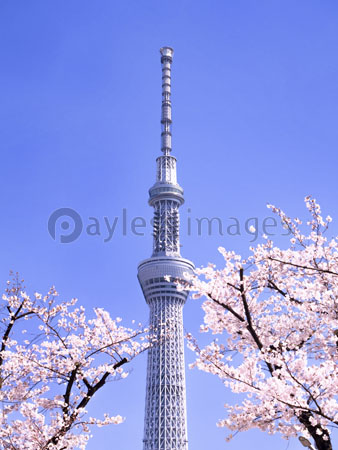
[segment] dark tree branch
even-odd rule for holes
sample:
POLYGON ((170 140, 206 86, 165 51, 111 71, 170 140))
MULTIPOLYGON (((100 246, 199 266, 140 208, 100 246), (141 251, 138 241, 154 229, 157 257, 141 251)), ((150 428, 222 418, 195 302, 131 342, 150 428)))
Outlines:
POLYGON ((304 266, 286 261, 280 260, 276 258, 270 257, 268 258, 272 261, 275 261, 283 264, 290 265, 294 267, 300 268, 306 270, 310 270, 322 273, 326 273, 338 276, 338 273, 332 271, 328 269, 322 269, 317 267, 305 266, 304 266))
POLYGON ((311 419, 315 416, 309 411, 302 411, 299 416, 299 420, 305 427, 313 439, 315 443, 317 450, 332 450, 332 446, 329 433, 326 429, 319 425, 315 425, 315 426, 311 424, 311 419), (318 431, 322 434, 318 434, 317 432, 318 431))
MULTIPOLYGON (((53 437, 48 440, 44 448, 46 450, 52 450, 52 446, 57 444, 62 437, 72 428, 78 416, 80 410, 85 407, 94 395, 105 383, 111 372, 106 372, 98 382, 92 386, 86 381, 85 383, 88 389, 87 394, 81 401, 75 409, 72 414, 64 417, 64 425, 57 431, 53 437)), ((70 387, 68 399, 70 398, 71 390, 78 372, 76 367, 71 373, 70 379, 67 386, 67 391, 69 385, 70 387)), ((115 370, 128 362, 128 358, 124 358, 113 365, 113 369, 115 370)), ((65 409, 67 414, 69 411, 69 407, 65 409)))
POLYGON ((290 301, 300 305, 302 305, 302 302, 298 300, 293 297, 289 296, 288 295, 288 294, 281 289, 270 279, 268 281, 268 287, 274 290, 275 290, 285 298, 288 296, 289 299, 290 301))

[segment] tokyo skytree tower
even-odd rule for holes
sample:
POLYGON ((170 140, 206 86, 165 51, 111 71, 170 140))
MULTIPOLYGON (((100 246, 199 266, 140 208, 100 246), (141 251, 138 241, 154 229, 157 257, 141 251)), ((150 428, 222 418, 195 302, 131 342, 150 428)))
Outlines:
POLYGON ((171 69, 173 49, 169 47, 161 47, 162 80, 161 149, 163 154, 156 159, 157 166, 156 181, 149 191, 149 204, 154 208, 153 231, 153 250, 152 257, 141 262, 138 267, 138 277, 146 301, 150 309, 150 324, 158 338, 159 343, 148 349, 144 437, 144 450, 188 450, 187 435, 183 323, 183 307, 187 298, 188 293, 177 289, 175 281, 184 280, 184 273, 193 271, 193 263, 180 256, 179 231, 179 207, 184 203, 183 190, 177 182, 176 171, 176 158, 171 155, 171 69))

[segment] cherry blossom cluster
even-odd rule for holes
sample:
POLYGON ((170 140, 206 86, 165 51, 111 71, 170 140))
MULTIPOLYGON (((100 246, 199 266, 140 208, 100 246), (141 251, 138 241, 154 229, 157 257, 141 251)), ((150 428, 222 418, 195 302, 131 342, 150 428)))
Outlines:
POLYGON ((18 450, 69 450, 77 448, 84 450, 90 436, 90 427, 121 423, 124 419, 119 415, 112 416, 105 414, 100 418, 89 417, 87 413, 87 405, 96 393, 100 389, 110 380, 124 378, 128 375, 124 365, 148 347, 151 340, 147 335, 148 331, 140 325, 134 329, 122 326, 120 318, 112 319, 107 311, 99 308, 94 309, 94 317, 88 320, 83 307, 78 307, 76 299, 66 302, 58 302, 58 294, 53 287, 45 297, 37 293, 32 298, 23 291, 20 280, 15 276, 14 281, 8 282, 8 288, 2 298, 0 314, 0 448, 18 450))
POLYGON ((310 218, 304 225, 299 218, 291 219, 280 209, 270 205, 271 210, 278 215, 284 227, 290 231, 290 245, 285 249, 278 248, 265 235, 263 243, 251 248, 251 255, 245 259, 231 251, 218 248, 224 259, 224 267, 220 270, 212 264, 198 270, 190 280, 195 299, 201 296, 206 297, 202 306, 205 314, 201 331, 217 335, 209 345, 200 348, 196 340, 189 335, 189 345, 198 355, 192 366, 218 376, 233 392, 241 394, 242 401, 234 405, 226 405, 228 416, 217 424, 236 432, 256 428, 272 434, 278 432, 285 438, 300 436, 312 438, 318 450, 332 450, 330 431, 338 422, 338 238, 329 238, 328 226, 332 219, 328 216, 324 219, 319 205, 312 197, 306 197, 305 201, 310 218))

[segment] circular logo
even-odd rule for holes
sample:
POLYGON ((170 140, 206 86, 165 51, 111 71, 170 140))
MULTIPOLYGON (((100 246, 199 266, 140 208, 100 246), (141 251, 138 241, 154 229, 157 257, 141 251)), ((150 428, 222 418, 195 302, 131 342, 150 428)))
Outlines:
POLYGON ((56 238, 56 226, 58 221, 62 218, 61 227, 64 231, 69 230, 72 224, 72 231, 67 234, 60 234, 60 243, 70 243, 75 241, 81 234, 83 227, 82 219, 78 213, 74 210, 70 208, 61 208, 54 211, 49 218, 48 223, 48 230, 51 237, 55 240, 56 238))

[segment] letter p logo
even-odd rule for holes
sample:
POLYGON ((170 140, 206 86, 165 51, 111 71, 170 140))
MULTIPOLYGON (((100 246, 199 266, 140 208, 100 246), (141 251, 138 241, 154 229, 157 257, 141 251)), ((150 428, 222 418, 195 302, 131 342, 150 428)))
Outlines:
POLYGON ((72 231, 67 234, 59 234, 61 243, 70 243, 75 241, 80 235, 82 231, 83 227, 82 219, 78 213, 74 210, 70 208, 61 208, 54 211, 49 218, 48 223, 48 230, 51 237, 55 240, 56 238, 56 227, 58 220, 62 218, 61 226, 62 230, 66 230, 71 229, 72 231))

